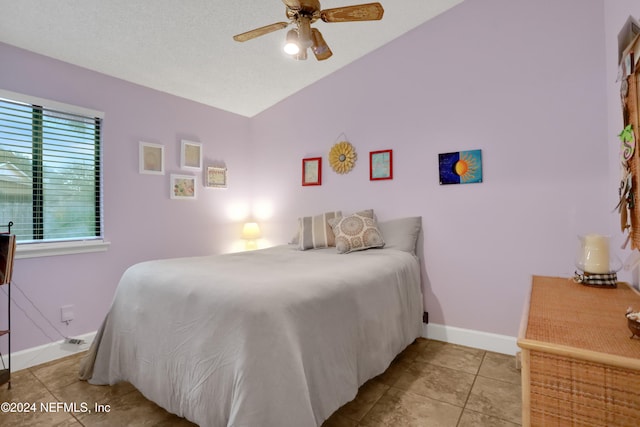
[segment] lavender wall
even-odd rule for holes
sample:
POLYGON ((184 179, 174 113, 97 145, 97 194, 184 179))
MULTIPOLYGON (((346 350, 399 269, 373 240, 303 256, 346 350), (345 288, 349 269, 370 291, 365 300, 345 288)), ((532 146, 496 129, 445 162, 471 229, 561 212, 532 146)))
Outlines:
MULTIPOLYGON (((115 288, 123 271, 135 262, 148 259, 210 254, 229 251, 239 239, 241 219, 249 213, 251 174, 248 162, 248 127, 249 119, 112 78, 0 43, 0 88, 98 110, 105 112, 103 148, 104 171, 105 235, 111 246, 108 252, 17 260, 15 264, 14 281, 53 324, 66 335, 75 335, 97 330, 113 298, 115 288), (228 190, 203 189, 202 174, 197 172, 199 183, 197 201, 169 200, 169 173, 193 174, 179 169, 180 143, 182 138, 203 143, 204 164, 224 161, 230 170, 228 190), (138 144, 140 140, 165 145, 165 176, 142 175, 138 174, 138 144), (75 320, 67 326, 60 322, 60 306, 75 304, 75 320)), ((49 342, 48 338, 14 304, 12 313, 13 351, 49 342)), ((23 294, 14 289, 13 298, 55 340, 62 339, 39 315, 23 294)), ((3 293, 0 297, 0 314, 7 301, 3 293)), ((0 218, 3 223, 11 218, 0 218)))
POLYGON ((609 231, 610 224, 609 184, 605 81, 605 38, 602 0, 529 1, 469 0, 264 112, 251 120, 251 137, 257 174, 266 178, 255 182, 255 193, 274 207, 268 226, 274 235, 286 240, 293 232, 296 217, 336 209, 351 211, 374 207, 380 220, 421 214, 424 228, 425 301, 432 323, 515 336, 532 274, 572 275, 578 233, 609 231), (437 153, 482 148, 485 181, 479 185, 439 186, 437 153), (346 176, 332 173, 326 160, 329 149, 344 133, 360 155, 354 170, 346 176), (394 149, 394 180, 370 183, 368 152, 381 149, 394 149), (323 155, 323 186, 300 187, 300 160, 305 157, 323 155))
MULTIPOLYGON (((117 281, 126 267, 140 260, 224 252, 234 249, 242 220, 251 210, 263 227, 265 245, 285 242, 293 235, 296 217, 334 209, 350 211, 373 207, 381 220, 410 215, 422 215, 424 228, 425 301, 433 323, 515 336, 532 274, 571 275, 578 233, 612 231, 616 218, 610 213, 617 185, 617 149, 609 145, 617 128, 617 91, 612 95, 611 43, 621 24, 632 10, 632 0, 625 0, 624 6, 601 0, 536 1, 470 0, 253 118, 244 118, 0 44, 0 88, 105 111, 105 233, 113 246, 105 253, 18 260, 14 279, 52 322, 69 336, 95 330, 109 307, 117 281), (230 189, 222 191, 200 189, 197 202, 169 201, 169 172, 179 172, 179 142, 182 137, 203 142, 207 161, 225 160, 230 170, 230 189), (437 153, 482 148, 485 180, 481 185, 438 186, 437 153), (138 140, 166 144, 166 177, 138 175, 138 140), (350 175, 336 175, 325 160, 331 144, 345 137, 355 145, 360 158, 350 175), (394 149, 394 180, 369 182, 368 151, 394 149), (301 158, 320 155, 325 159, 322 187, 300 187, 301 158), (76 320, 67 327, 58 322, 60 305, 75 304, 76 320)), ((49 342, 14 306, 14 350, 49 342)), ((18 292, 15 298, 33 318, 38 316, 18 292)), ((42 322, 54 339, 60 338, 42 322)))

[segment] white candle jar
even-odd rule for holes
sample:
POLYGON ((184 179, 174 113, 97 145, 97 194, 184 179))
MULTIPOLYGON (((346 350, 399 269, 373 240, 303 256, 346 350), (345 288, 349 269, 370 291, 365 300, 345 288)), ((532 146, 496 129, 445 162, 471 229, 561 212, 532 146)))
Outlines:
POLYGON ((579 246, 576 261, 576 266, 585 273, 596 274, 607 274, 618 270, 620 266, 612 265, 617 263, 611 258, 609 236, 594 234, 585 234, 587 235, 578 236, 579 240, 579 246))

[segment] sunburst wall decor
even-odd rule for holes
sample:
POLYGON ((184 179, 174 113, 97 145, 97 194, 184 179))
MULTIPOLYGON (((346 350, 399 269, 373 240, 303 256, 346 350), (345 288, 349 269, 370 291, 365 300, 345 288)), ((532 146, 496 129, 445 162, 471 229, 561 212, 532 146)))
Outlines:
POLYGON ((329 162, 332 168, 336 173, 343 174, 350 172, 353 168, 357 159, 357 154, 354 147, 348 141, 342 141, 335 144, 331 149, 329 155, 329 162))

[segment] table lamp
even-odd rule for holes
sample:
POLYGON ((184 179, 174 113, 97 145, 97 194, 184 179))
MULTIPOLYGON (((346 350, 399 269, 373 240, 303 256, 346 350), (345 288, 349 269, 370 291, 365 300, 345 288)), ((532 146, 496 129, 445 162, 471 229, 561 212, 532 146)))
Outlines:
POLYGON ((257 248, 256 239, 260 238, 261 234, 259 226, 256 222, 248 222, 244 224, 242 232, 242 239, 246 240, 245 247, 248 250, 252 250, 257 248))

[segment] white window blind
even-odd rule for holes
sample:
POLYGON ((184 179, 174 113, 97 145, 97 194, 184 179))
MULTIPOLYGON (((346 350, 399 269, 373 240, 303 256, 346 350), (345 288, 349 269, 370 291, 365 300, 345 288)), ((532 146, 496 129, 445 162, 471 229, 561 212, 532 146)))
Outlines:
POLYGON ((22 95, 0 91, 0 226, 13 221, 12 233, 16 234, 19 243, 57 242, 61 241, 103 239, 103 215, 101 175, 101 139, 102 113, 22 95))

